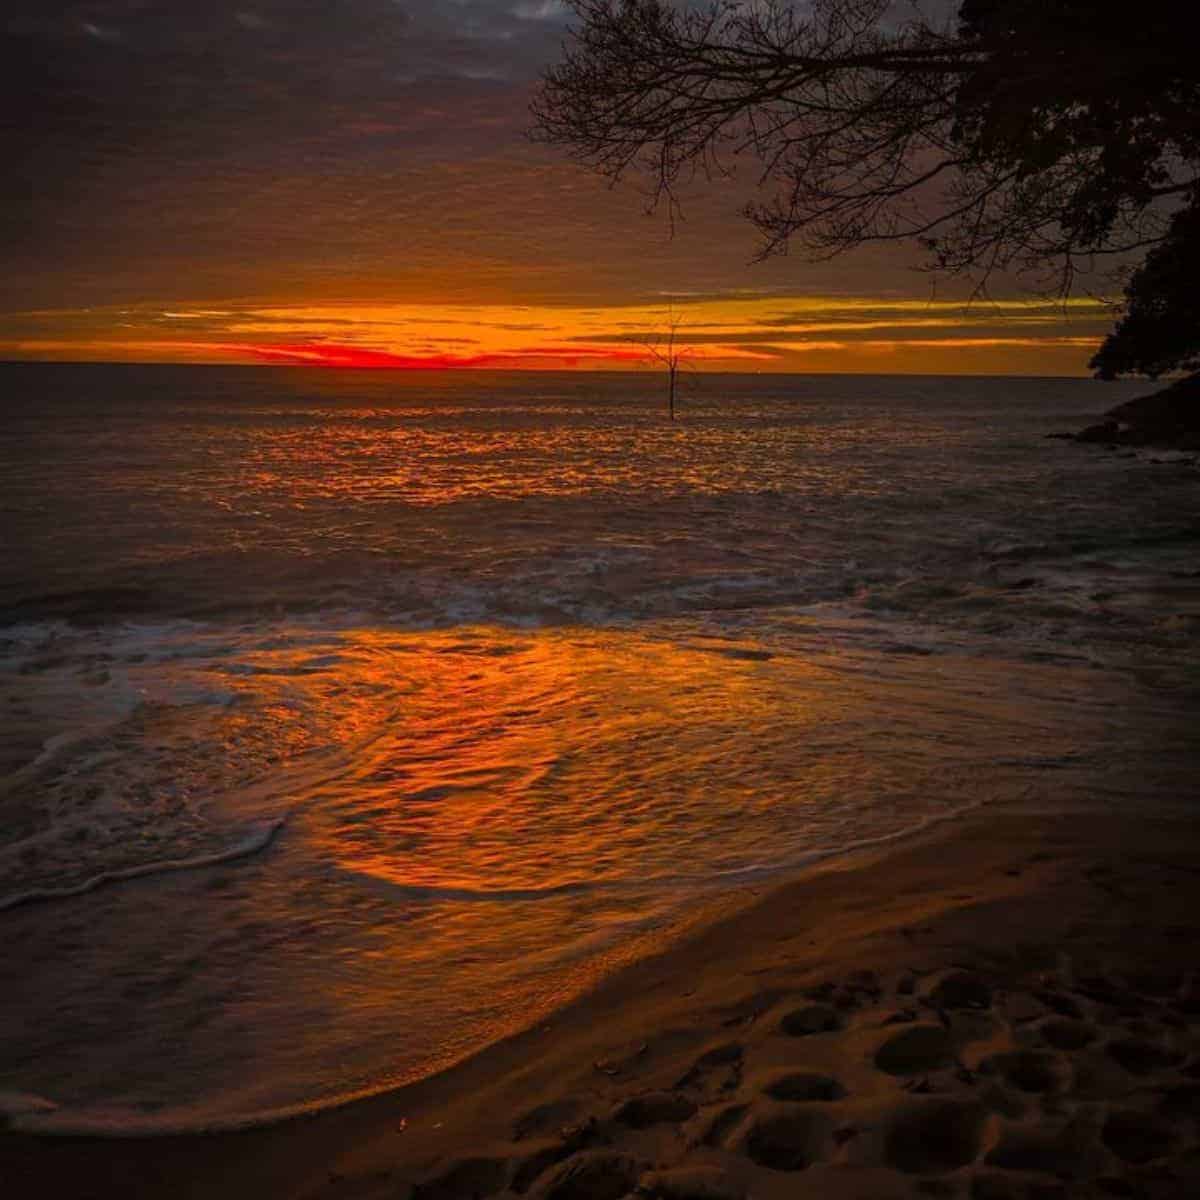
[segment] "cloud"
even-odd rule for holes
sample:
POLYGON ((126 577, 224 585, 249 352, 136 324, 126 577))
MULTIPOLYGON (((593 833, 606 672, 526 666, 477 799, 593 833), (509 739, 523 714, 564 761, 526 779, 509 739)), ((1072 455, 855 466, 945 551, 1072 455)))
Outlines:
POLYGON ((0 28, 0 140, 8 185, 0 194, 0 336, 7 344, 120 345, 168 346, 164 353, 201 355, 200 344, 345 345, 403 357, 438 336, 478 339, 482 353, 518 346, 569 349, 579 362, 621 349, 669 301, 687 310, 695 344, 706 355, 813 355, 815 345, 967 330, 991 338, 1018 325, 1033 339, 1100 329, 1098 308, 985 308, 963 318, 960 304, 922 299, 907 249, 885 248, 822 265, 776 259, 750 266, 756 240, 737 212, 755 189, 755 177, 685 191, 683 221, 648 218, 637 186, 609 187, 564 157, 524 139, 528 103, 538 72, 557 57, 569 11, 556 0, 61 0, 6 0, 0 28), (24 318, 31 309, 60 310, 56 318, 24 318), (483 333, 451 311, 477 314, 483 333))
POLYGON ((532 21, 565 20, 569 14, 564 4, 559 0, 523 0, 511 10, 518 19, 532 21))
MULTIPOLYGON (((642 340, 663 329, 660 306, 589 307, 477 305, 315 304, 311 305, 246 305, 222 309, 197 305, 26 313, 22 335, 17 341, 0 340, 0 351, 32 356, 275 363, 329 367, 393 369, 620 367, 650 367, 642 340)), ((1015 369, 1010 362, 1033 361, 1061 372, 1073 354, 1082 362, 1097 336, 1063 326, 1048 328, 972 320, 949 309, 937 319, 917 317, 905 302, 894 302, 895 316, 887 328, 876 322, 807 322, 804 330, 773 327, 781 311, 819 312, 815 299, 785 298, 696 303, 686 308, 679 343, 698 367, 730 369, 762 365, 772 369, 854 370, 869 360, 887 359, 897 369, 916 369, 935 361, 943 369, 1015 369)), ((826 303, 830 312, 887 310, 891 300, 833 298, 826 303)))

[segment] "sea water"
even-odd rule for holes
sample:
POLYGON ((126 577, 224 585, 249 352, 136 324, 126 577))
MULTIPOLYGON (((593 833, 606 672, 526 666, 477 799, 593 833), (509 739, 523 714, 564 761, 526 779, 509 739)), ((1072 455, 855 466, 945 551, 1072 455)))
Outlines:
POLYGON ((0 496, 4 541, 0 589, 0 1102, 24 1128, 126 1132, 231 1126, 321 1107, 418 1078, 542 1017, 616 968, 804 866, 1002 801, 1046 808, 1185 804, 1194 800, 1195 721, 1200 693, 1200 470, 1177 455, 1113 453, 1045 438, 1145 389, 1080 380, 700 376, 669 423, 656 375, 348 372, 265 369, 13 365, 0 369, 0 496))

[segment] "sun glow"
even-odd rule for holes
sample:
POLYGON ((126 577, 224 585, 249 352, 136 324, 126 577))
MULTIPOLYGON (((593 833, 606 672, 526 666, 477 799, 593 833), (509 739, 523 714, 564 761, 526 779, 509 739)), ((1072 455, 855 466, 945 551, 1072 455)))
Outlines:
POLYGON ((369 304, 365 303, 185 305, 22 314, 27 334, 0 342, 0 354, 20 358, 92 361, 258 363, 350 369, 636 369, 655 365, 650 348, 674 329, 677 350, 696 369, 741 370, 1081 373, 1089 350, 1104 332, 1108 312, 1096 301, 1061 303, 1015 301, 965 306, 958 302, 864 297, 676 297, 636 305, 593 307, 369 304))

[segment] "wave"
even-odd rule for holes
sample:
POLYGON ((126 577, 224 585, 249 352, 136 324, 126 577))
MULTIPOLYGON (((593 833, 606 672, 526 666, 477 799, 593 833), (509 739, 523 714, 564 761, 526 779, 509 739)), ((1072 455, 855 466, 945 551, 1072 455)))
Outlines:
POLYGON ((185 858, 171 859, 140 864, 136 866, 102 872, 80 883, 58 888, 38 888, 0 898, 0 913, 30 903, 76 897, 108 884, 152 876, 219 865, 261 852, 270 846, 287 818, 277 818, 254 827, 241 839, 222 850, 185 858))

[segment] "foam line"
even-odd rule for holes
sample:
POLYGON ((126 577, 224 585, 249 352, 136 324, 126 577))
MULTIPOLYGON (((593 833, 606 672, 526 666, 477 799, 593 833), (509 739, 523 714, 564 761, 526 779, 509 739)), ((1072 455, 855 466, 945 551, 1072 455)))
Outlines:
POLYGON ((153 875, 189 870, 220 864, 257 853, 269 846, 285 821, 283 817, 257 826, 245 838, 224 850, 182 859, 167 860, 101 873, 72 887, 35 889, 0 899, 0 912, 29 903, 69 898, 84 894, 107 884, 153 875))

